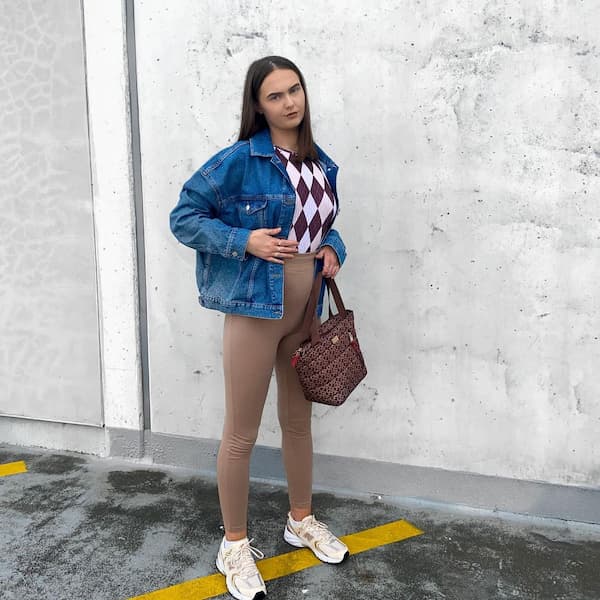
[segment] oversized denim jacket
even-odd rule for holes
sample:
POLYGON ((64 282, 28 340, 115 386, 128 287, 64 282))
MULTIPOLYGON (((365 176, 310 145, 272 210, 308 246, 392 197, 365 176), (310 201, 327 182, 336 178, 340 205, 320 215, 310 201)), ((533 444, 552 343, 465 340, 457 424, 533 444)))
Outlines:
MULTIPOLYGON (((296 202, 296 193, 283 165, 275 153, 268 128, 264 129, 246 141, 240 141, 221 151, 206 162, 183 186, 178 203, 170 215, 171 230, 180 242, 196 250, 196 275, 200 303, 207 308, 248 316, 272 319, 283 318, 283 265, 272 263, 246 253, 246 247, 251 231, 258 228, 282 228, 278 237, 286 239, 290 230, 296 202)), ((317 146, 320 162, 337 200, 336 181, 338 166, 317 146)), ((331 245, 342 265, 346 256, 345 246, 337 231, 330 229, 320 245, 331 245)), ((317 313, 321 315, 322 289, 317 313)), ((316 271, 322 268, 322 261, 317 261, 316 271)))

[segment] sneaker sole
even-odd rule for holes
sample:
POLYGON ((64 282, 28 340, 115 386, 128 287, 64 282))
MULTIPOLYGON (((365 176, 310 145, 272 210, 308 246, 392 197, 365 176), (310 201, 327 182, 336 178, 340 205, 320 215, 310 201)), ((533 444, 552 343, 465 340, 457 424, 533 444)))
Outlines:
POLYGON ((346 552, 341 559, 335 559, 323 554, 316 549, 314 549, 306 544, 286 526, 284 532, 284 540, 289 544, 295 547, 302 548, 307 548, 313 552, 317 558, 323 562, 330 564, 339 564, 349 557, 349 552, 346 552))
MULTIPOLYGON (((227 579, 226 581, 227 589, 232 596, 238 600, 260 600, 265 598, 266 594, 263 592, 257 592, 254 597, 243 596, 238 590, 232 590, 227 583, 227 579)), ((226 577, 225 569, 219 554, 218 553, 216 561, 216 566, 218 570, 222 575, 226 577)))

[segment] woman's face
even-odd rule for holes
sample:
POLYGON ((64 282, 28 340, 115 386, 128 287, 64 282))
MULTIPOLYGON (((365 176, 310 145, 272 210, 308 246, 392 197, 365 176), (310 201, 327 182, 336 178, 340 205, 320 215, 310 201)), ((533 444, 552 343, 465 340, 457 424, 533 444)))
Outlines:
POLYGON ((289 130, 297 128, 304 118, 305 108, 305 94, 298 76, 292 69, 275 69, 264 79, 259 91, 257 110, 264 115, 270 130, 289 130))

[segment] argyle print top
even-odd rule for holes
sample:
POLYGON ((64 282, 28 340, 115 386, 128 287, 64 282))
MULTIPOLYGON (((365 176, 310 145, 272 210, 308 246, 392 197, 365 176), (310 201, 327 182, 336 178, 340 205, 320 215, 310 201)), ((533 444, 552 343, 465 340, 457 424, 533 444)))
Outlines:
POLYGON ((323 238, 330 229, 336 210, 334 193, 319 163, 308 158, 303 161, 299 160, 296 154, 290 151, 276 146, 275 150, 286 169, 288 175, 296 191, 296 204, 291 229, 287 239, 298 242, 298 253, 305 253, 313 252, 317 250, 323 238))

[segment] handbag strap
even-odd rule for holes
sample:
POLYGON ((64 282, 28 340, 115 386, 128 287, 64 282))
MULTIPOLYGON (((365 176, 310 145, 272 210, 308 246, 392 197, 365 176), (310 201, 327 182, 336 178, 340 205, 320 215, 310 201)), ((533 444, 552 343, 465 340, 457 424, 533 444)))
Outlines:
MULTIPOLYGON (((323 278, 322 272, 319 272, 314 279, 313 286, 307 304, 303 321, 301 327, 301 331, 305 333, 306 337, 310 337, 313 344, 317 343, 320 338, 318 331, 318 324, 315 318, 315 314, 323 278)), ((338 288, 333 278, 325 278, 325 282, 328 290, 328 294, 332 294, 338 313, 345 316, 346 310, 338 288)), ((329 314, 331 317, 331 299, 329 296, 329 314)))
MULTIPOLYGON (((334 298, 335 304, 337 308, 338 312, 345 316, 346 312, 346 309, 337 285, 334 278, 326 278, 326 284, 328 288, 328 291, 332 293, 334 298)), ((329 301, 331 307, 331 298, 329 301)))
POLYGON ((307 338, 310 332, 312 338, 312 325, 315 319, 314 318, 323 277, 321 271, 315 277, 310 295, 307 303, 303 321, 300 330, 307 338))

